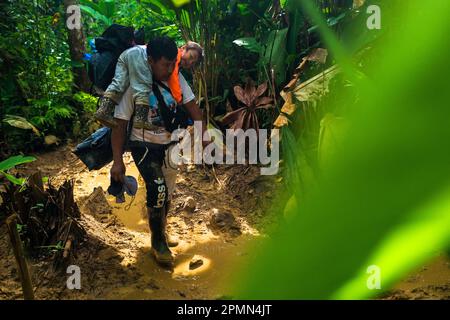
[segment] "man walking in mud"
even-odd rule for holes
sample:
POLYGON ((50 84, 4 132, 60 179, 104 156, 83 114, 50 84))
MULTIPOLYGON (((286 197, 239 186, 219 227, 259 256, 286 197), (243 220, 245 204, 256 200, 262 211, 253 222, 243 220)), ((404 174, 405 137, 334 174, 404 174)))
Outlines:
MULTIPOLYGON (((146 50, 149 62, 149 66, 154 82, 153 89, 148 95, 149 106, 147 122, 149 123, 148 128, 133 128, 130 136, 129 147, 136 165, 145 182, 148 218, 151 232, 151 251, 157 262, 166 265, 173 265, 173 259, 166 233, 166 224, 170 203, 170 194, 175 185, 176 169, 168 158, 171 141, 171 129, 168 129, 167 117, 162 114, 168 110, 162 108, 172 108, 178 104, 168 86, 168 82, 177 62, 178 50, 174 41, 167 37, 161 37, 151 40, 148 44, 146 50)), ((117 124, 112 130, 113 164, 111 170, 111 179, 124 183, 126 169, 123 160, 123 155, 126 136, 126 128, 132 116, 134 108, 132 89, 128 88, 114 112, 114 119, 117 124)), ((198 106, 193 93, 183 76, 179 73, 178 78, 181 96, 181 101, 193 121, 202 121, 202 113, 198 106)), ((169 241, 172 246, 177 244, 169 241)), ((207 126, 203 126, 204 131, 207 126)))
MULTIPOLYGON (((151 124, 147 121, 149 109, 149 103, 148 98, 151 91, 153 82, 152 73, 148 66, 150 62, 144 45, 139 45, 131 48, 122 53, 118 59, 114 77, 100 100, 99 107, 95 114, 95 119, 105 126, 113 128, 116 124, 113 116, 116 105, 120 102, 127 88, 131 88, 135 109, 135 115, 133 119, 133 127, 139 129, 151 129, 151 124)), ((189 40, 185 45, 178 49, 176 60, 172 73, 167 82, 177 103, 181 103, 182 94, 178 76, 180 68, 187 70, 191 69, 203 59, 203 48, 198 44, 189 40)))

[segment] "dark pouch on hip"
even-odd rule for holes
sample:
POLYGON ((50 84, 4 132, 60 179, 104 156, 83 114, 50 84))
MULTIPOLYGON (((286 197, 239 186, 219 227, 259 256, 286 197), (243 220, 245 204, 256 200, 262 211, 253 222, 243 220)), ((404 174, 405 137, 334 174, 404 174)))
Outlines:
POLYGON ((106 127, 102 127, 96 131, 89 137, 79 144, 76 147, 72 152, 87 166, 89 170, 96 170, 100 169, 111 162, 113 160, 113 156, 111 142, 111 129, 106 127))

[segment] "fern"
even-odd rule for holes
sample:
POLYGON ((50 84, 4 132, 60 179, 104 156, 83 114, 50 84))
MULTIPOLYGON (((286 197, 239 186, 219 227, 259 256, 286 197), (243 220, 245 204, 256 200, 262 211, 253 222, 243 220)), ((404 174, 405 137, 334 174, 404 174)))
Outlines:
POLYGON ((69 118, 73 117, 74 113, 72 109, 70 107, 66 106, 54 106, 50 107, 46 114, 46 118, 48 116, 55 118, 69 118))
POLYGON ((83 92, 79 92, 73 95, 74 100, 82 104, 83 108, 83 111, 88 113, 91 114, 95 113, 95 112, 97 108, 97 100, 99 99, 87 93, 83 92))
POLYGON ((36 126, 41 128, 45 126, 46 124, 46 120, 47 120, 45 116, 40 115, 32 117, 30 121, 36 126))
POLYGON ((62 105, 53 105, 50 102, 48 108, 42 107, 41 113, 31 118, 31 122, 38 127, 43 128, 48 126, 56 129, 57 124, 59 119, 69 119, 74 117, 75 113, 71 107, 62 105))

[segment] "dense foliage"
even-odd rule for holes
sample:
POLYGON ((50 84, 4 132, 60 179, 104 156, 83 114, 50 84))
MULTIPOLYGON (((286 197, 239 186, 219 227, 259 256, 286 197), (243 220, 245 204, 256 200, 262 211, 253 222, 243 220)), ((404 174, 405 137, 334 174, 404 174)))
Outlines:
MULTIPOLYGON (((271 95, 278 93, 301 58, 310 48, 318 45, 318 37, 311 28, 311 22, 305 18, 297 1, 242 0, 220 1, 196 0, 179 7, 169 0, 122 1, 118 0, 83 0, 70 2, 80 4, 82 16, 86 53, 91 51, 89 43, 113 23, 145 29, 145 41, 156 35, 169 35, 181 45, 187 40, 198 41, 205 47, 206 61, 195 73, 194 77, 187 75, 192 81, 196 93, 211 120, 239 106, 232 89, 237 85, 243 86, 250 80, 259 83, 268 82, 271 95)), ((2 79, 0 86, 1 106, 0 113, 1 123, 0 132, 2 148, 2 158, 20 151, 25 152, 45 146, 45 136, 52 135, 61 140, 79 138, 97 127, 91 122, 80 130, 79 123, 92 120, 92 100, 85 95, 77 94, 78 88, 73 85, 72 67, 83 67, 82 61, 72 61, 70 57, 70 44, 66 24, 65 1, 58 0, 18 1, 7 0, 0 4, 1 29, 0 54, 0 72, 2 79), (37 130, 25 130, 32 127, 37 130), (10 116, 16 117, 12 122, 10 116)), ((317 1, 326 15, 332 18, 329 23, 334 25, 351 6, 353 1, 317 1)), ((276 114, 275 109, 258 111, 260 126, 270 128, 276 114)))

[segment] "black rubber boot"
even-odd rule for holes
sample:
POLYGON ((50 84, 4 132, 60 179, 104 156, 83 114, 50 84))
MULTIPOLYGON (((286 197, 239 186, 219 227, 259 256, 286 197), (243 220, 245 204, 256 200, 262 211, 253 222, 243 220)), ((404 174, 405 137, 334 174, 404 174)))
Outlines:
MULTIPOLYGON (((173 237, 169 235, 167 231, 166 231, 165 235, 166 235, 167 242, 169 247, 174 247, 178 246, 179 242, 173 237)), ((164 219, 164 230, 166 230, 167 222, 167 218, 170 207, 171 202, 169 201, 168 201, 165 206, 164 211, 165 212, 164 219)))
POLYGON ((148 208, 149 223, 151 232, 151 250, 157 262, 163 265, 172 265, 174 260, 171 252, 168 246, 165 233, 165 215, 164 208, 158 209, 152 208, 148 208))

